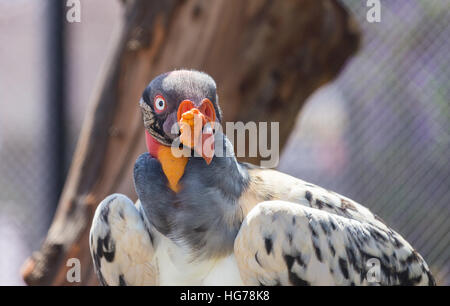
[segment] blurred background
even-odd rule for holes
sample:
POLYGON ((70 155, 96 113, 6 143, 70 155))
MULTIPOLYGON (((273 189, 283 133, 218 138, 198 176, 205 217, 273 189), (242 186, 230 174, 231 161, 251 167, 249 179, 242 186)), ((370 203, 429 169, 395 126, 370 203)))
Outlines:
MULTIPOLYGON (((362 45, 358 54, 349 61, 336 80, 319 89, 306 103, 281 157, 280 170, 348 196, 368 207, 407 239, 428 262, 439 284, 450 285, 450 155, 450 2, 445 0, 421 1, 396 0, 382 1, 381 23, 367 23, 365 1, 341 0, 357 21, 362 31, 362 45)), ((19 272, 22 262, 42 243, 51 222, 87 109, 88 103, 112 39, 112 34, 121 16, 120 1, 91 0, 82 2, 82 23, 59 24, 52 19, 53 10, 46 1, 18 0, 0 0, 0 272, 0 285, 23 284, 19 272), (66 26, 64 42, 54 28, 66 26), (65 61, 57 50, 65 50, 65 61)))

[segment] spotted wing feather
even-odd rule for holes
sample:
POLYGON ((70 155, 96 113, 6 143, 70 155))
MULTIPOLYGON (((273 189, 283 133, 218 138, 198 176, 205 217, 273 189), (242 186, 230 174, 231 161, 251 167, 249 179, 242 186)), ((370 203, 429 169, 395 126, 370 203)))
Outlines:
POLYGON ((282 201, 267 201, 259 204, 252 209, 246 217, 235 241, 234 250, 242 279, 246 285, 433 285, 434 281, 424 260, 400 235, 391 230, 317 209, 282 201))
POLYGON ((153 244, 154 236, 152 233, 152 229, 145 220, 140 208, 139 201, 135 206, 130 199, 123 195, 119 194, 113 194, 104 199, 99 205, 95 213, 90 233, 90 248, 95 270, 99 280, 102 285, 154 285, 156 282, 156 272, 153 260, 154 248, 153 244))

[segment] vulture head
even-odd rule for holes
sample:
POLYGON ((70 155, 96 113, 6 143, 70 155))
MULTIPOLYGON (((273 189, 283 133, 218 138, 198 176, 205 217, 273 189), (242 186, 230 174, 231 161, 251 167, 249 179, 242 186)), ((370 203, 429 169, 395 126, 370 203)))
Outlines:
POLYGON ((221 118, 221 111, 219 107, 215 81, 205 73, 193 70, 177 70, 162 74, 153 79, 144 91, 139 104, 143 115, 144 124, 146 131, 146 139, 148 148, 151 155, 155 156, 155 150, 161 146, 169 147, 174 146, 178 147, 185 146, 203 157, 209 165, 214 154, 214 139, 213 134, 214 124, 220 124, 221 118))

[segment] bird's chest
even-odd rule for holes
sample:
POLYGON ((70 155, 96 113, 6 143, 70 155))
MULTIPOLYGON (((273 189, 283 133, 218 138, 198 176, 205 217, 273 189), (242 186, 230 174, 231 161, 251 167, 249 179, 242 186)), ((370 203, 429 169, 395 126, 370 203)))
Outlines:
POLYGON ((159 285, 178 285, 193 286, 202 285, 206 286, 211 285, 227 285, 231 286, 238 285, 243 285, 239 272, 236 261, 233 254, 223 258, 218 259, 197 261, 192 262, 191 258, 184 248, 175 245, 170 239, 163 237, 156 250, 155 256, 159 274, 159 285))

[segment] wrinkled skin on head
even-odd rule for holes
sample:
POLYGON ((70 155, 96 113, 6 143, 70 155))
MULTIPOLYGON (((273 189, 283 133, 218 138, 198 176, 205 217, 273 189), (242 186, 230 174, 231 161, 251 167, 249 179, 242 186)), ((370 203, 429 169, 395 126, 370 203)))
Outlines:
POLYGON ((178 133, 172 133, 172 128, 177 122, 177 113, 180 103, 185 100, 189 100, 193 102, 194 106, 199 107, 203 99, 209 99, 212 103, 214 107, 217 121, 221 122, 221 111, 218 104, 218 99, 216 91, 216 85, 213 79, 208 75, 202 72, 187 70, 179 70, 162 74, 156 77, 147 87, 144 91, 140 103, 146 130, 159 142, 164 145, 170 146, 172 142, 178 135, 178 133), (166 105, 164 111, 159 111, 155 107, 155 98, 159 96, 164 98, 166 105))

